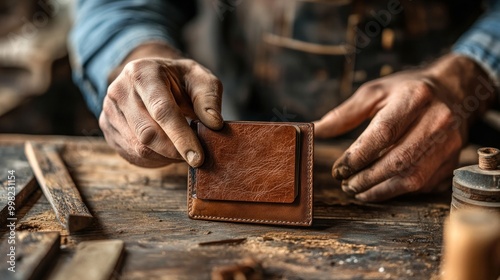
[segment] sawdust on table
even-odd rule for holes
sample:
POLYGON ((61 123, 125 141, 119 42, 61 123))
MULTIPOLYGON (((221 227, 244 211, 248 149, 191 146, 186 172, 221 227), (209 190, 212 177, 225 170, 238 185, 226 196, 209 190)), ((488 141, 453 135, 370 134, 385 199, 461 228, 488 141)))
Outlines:
POLYGON ((26 218, 20 221, 17 226, 17 230, 22 231, 27 231, 31 232, 40 231, 59 231, 63 234, 67 233, 63 226, 59 222, 56 217, 55 213, 51 210, 48 210, 41 213, 26 218))
POLYGON ((302 273, 318 273, 318 268, 311 264, 311 260, 315 260, 328 263, 330 259, 337 258, 342 255, 363 255, 368 250, 374 250, 371 247, 363 244, 355 244, 343 242, 332 236, 323 236, 300 234, 285 232, 271 232, 258 237, 249 237, 246 242, 238 246, 241 249, 245 250, 249 255, 262 261, 265 267, 272 263, 272 266, 290 272, 299 271, 302 273))
POLYGON ((258 253, 270 253, 272 254, 281 253, 285 254, 290 253, 290 248, 296 246, 308 251, 311 249, 316 249, 335 248, 335 254, 346 254, 351 253, 363 254, 369 246, 362 244, 354 244, 342 242, 335 238, 330 236, 304 235, 291 234, 286 232, 271 232, 262 236, 254 238, 249 238, 244 245, 251 251, 258 253), (272 243, 264 241, 273 241, 272 243))

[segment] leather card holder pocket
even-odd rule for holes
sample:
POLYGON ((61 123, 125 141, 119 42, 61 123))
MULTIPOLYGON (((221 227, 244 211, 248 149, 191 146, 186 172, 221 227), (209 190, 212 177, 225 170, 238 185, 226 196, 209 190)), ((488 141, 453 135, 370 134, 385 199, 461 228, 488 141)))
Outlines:
POLYGON ((312 203, 313 125, 309 123, 275 123, 253 122, 225 122, 224 127, 218 131, 211 130, 198 121, 193 121, 192 126, 197 135, 204 150, 205 158, 203 165, 197 168, 189 168, 188 181, 188 213, 190 218, 208 220, 286 225, 309 226, 312 222, 312 203))

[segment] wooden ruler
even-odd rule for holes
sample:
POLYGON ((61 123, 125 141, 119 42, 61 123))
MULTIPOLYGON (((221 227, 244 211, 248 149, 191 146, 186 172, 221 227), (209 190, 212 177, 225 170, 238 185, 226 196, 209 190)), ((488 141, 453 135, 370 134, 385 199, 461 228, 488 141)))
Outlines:
POLYGON ((25 145, 25 153, 44 194, 52 206, 59 221, 70 233, 83 229, 92 223, 93 218, 83 201, 81 196, 57 151, 55 146, 51 145, 45 145, 28 142, 25 145))

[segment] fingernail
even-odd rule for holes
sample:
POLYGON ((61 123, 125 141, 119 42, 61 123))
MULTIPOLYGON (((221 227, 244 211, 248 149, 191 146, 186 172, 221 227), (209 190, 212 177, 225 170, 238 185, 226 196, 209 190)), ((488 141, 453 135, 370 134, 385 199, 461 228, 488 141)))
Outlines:
POLYGON ((342 190, 346 193, 350 195, 355 195, 357 193, 352 186, 351 186, 346 182, 342 182, 342 190))
POLYGON ((216 119, 218 121, 222 121, 222 117, 221 117, 220 113, 219 113, 215 110, 210 108, 206 110, 206 112, 216 119))
POLYGON ((368 201, 368 197, 364 194, 358 194, 354 196, 356 197, 355 198, 361 201, 368 201))
POLYGON ((349 178, 352 174, 352 171, 348 166, 342 165, 339 166, 333 169, 332 173, 333 177, 337 179, 337 180, 341 180, 349 178))
POLYGON ((189 165, 195 167, 199 164, 199 161, 200 157, 199 157, 198 153, 195 152, 191 150, 189 150, 186 154, 186 158, 189 165))

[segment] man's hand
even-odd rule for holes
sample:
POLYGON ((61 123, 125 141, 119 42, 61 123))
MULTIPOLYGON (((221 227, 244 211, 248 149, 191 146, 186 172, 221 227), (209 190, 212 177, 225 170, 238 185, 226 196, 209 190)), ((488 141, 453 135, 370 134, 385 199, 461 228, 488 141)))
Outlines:
POLYGON ((376 201, 385 200, 405 193, 434 191, 439 183, 448 178, 457 164, 461 147, 465 143, 469 122, 485 110, 487 103, 495 95, 489 80, 476 63, 467 58, 454 55, 447 55, 426 69, 399 73, 370 82, 362 86, 350 99, 331 111, 316 123, 316 136, 322 138, 337 136, 356 127, 366 120, 372 118, 369 126, 335 163, 332 170, 333 177, 342 180, 342 188, 346 193, 356 194, 356 198, 367 201, 376 201))
POLYGON ((188 124, 186 118, 193 119, 199 119, 208 127, 216 130, 222 128, 223 124, 221 113, 222 84, 211 72, 192 60, 176 58, 171 51, 160 45, 139 47, 116 72, 113 77, 103 104, 103 110, 99 119, 99 123, 108 143, 116 149, 122 157, 134 164, 145 167, 159 167, 185 159, 192 167, 198 167, 203 163, 204 157, 202 148, 196 136, 188 124))

